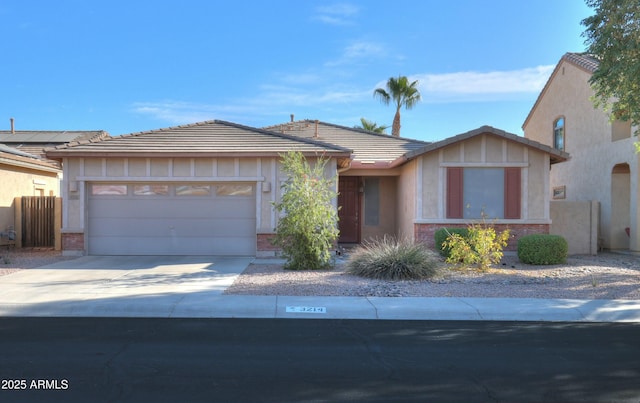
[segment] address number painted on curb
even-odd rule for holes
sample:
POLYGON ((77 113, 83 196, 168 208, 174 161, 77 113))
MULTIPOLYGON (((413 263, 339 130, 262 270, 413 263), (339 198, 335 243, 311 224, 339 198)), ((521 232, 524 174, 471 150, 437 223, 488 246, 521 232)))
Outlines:
POLYGON ((326 308, 327 307, 318 307, 296 306, 286 306, 286 312, 289 313, 314 313, 325 314, 327 313, 326 308))

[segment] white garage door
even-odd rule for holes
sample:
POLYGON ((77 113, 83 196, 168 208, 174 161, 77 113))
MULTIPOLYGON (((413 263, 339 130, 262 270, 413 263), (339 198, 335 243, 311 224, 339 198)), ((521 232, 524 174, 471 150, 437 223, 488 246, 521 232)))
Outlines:
POLYGON ((88 246, 90 255, 226 255, 249 256, 256 254, 255 186, 251 184, 231 183, 187 184, 145 183, 125 184, 91 183, 88 188, 89 198, 88 246))

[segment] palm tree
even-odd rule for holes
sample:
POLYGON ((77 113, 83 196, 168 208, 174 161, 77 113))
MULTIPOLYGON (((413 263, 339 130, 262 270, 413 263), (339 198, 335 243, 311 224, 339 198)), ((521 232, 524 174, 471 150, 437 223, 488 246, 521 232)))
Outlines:
POLYGON ((371 121, 364 118, 360 118, 361 124, 360 126, 354 126, 354 128, 360 129, 376 133, 378 133, 382 134, 390 126, 384 125, 378 126, 376 122, 371 121))
POLYGON ((412 108, 421 100, 421 96, 417 87, 418 81, 416 80, 410 83, 409 82, 407 76, 398 76, 397 78, 393 77, 389 78, 386 84, 386 90, 382 88, 377 88, 374 92, 374 97, 379 97, 381 101, 387 105, 393 100, 396 106, 396 111, 392 126, 392 136, 396 137, 400 137, 400 110, 403 105, 408 110, 412 108))

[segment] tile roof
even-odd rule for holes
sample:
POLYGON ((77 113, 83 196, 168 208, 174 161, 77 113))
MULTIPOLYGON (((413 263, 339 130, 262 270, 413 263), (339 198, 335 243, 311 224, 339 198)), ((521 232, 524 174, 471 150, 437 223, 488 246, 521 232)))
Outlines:
POLYGON ((265 127, 265 129, 304 138, 315 139, 353 150, 353 162, 352 167, 387 168, 398 165, 405 161, 404 155, 409 152, 423 147, 429 143, 412 139, 393 137, 389 135, 375 133, 360 129, 347 127, 318 121, 316 133, 316 120, 302 120, 265 127))
POLYGON ((45 149, 75 141, 87 141, 109 137, 108 133, 104 131, 0 131, 0 144, 4 144, 29 154, 45 157, 45 149))
POLYGON ((562 57, 561 61, 565 60, 588 71, 592 73, 597 69, 599 65, 599 61, 593 56, 589 54, 585 53, 573 53, 569 52, 562 57))
POLYGON ((22 150, 17 149, 13 147, 8 146, 4 144, 0 144, 0 152, 26 157, 31 158, 37 159, 38 157, 35 155, 29 153, 22 150))
POLYGON ((0 143, 9 144, 15 144, 19 143, 24 144, 34 143, 41 144, 48 144, 57 145, 67 143, 74 141, 81 141, 104 137, 109 135, 104 131, 17 131, 0 131, 0 143))
POLYGON ((431 144, 407 154, 407 159, 411 159, 419 156, 442 148, 452 144, 466 140, 479 135, 486 134, 497 136, 538 150, 549 154, 551 158, 551 164, 565 161, 570 158, 569 154, 563 151, 558 150, 538 142, 486 125, 477 129, 466 132, 431 144))
POLYGON ((44 160, 38 157, 5 145, 0 143, 0 165, 4 164, 7 165, 18 166, 51 172, 61 172, 59 167, 55 162, 44 160))
POLYGON ((285 152, 294 150, 307 154, 328 154, 339 157, 349 157, 351 153, 349 149, 309 139, 305 139, 218 120, 203 122, 105 138, 74 142, 47 150, 47 158, 61 158, 67 156, 143 156, 147 157, 170 156, 176 157, 205 156, 276 156, 285 152))

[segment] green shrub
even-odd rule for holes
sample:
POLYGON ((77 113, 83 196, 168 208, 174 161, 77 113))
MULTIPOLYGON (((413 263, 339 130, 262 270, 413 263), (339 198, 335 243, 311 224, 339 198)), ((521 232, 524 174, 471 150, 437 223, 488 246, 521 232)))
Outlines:
POLYGON ((282 191, 282 197, 280 203, 274 203, 275 210, 281 214, 276 229, 276 237, 271 241, 282 249, 282 255, 286 258, 285 269, 294 270, 317 269, 325 269, 331 266, 333 256, 332 251, 338 236, 338 216, 332 202, 337 193, 333 190, 335 184, 335 178, 325 178, 325 169, 328 159, 318 158, 313 167, 300 152, 290 152, 282 156, 282 169, 288 178, 281 187, 282 191))
POLYGON ((568 246, 567 242, 563 237, 558 235, 538 234, 522 236, 518 241, 517 250, 519 260, 524 263, 538 265, 547 265, 565 263, 568 253, 568 246))
POLYGON ((451 234, 457 234, 464 238, 468 236, 468 228, 442 228, 437 230, 434 235, 436 248, 438 249, 441 255, 445 257, 449 257, 450 253, 450 248, 444 246, 444 243, 451 234))
POLYGON ((459 234, 453 233, 447 238, 443 244, 444 247, 449 249, 449 257, 447 257, 446 262, 455 264, 462 263, 466 265, 476 265, 477 269, 481 271, 487 271, 492 263, 499 263, 503 255, 502 250, 507 245, 510 234, 508 228, 498 235, 492 226, 485 224, 474 224, 468 225, 468 233, 465 238, 459 234))
POLYGON ((436 253, 428 249, 424 245, 406 240, 399 241, 391 237, 386 237, 364 243, 353 251, 347 263, 347 271, 352 274, 368 278, 398 280, 431 278, 437 273, 440 261, 436 253))

